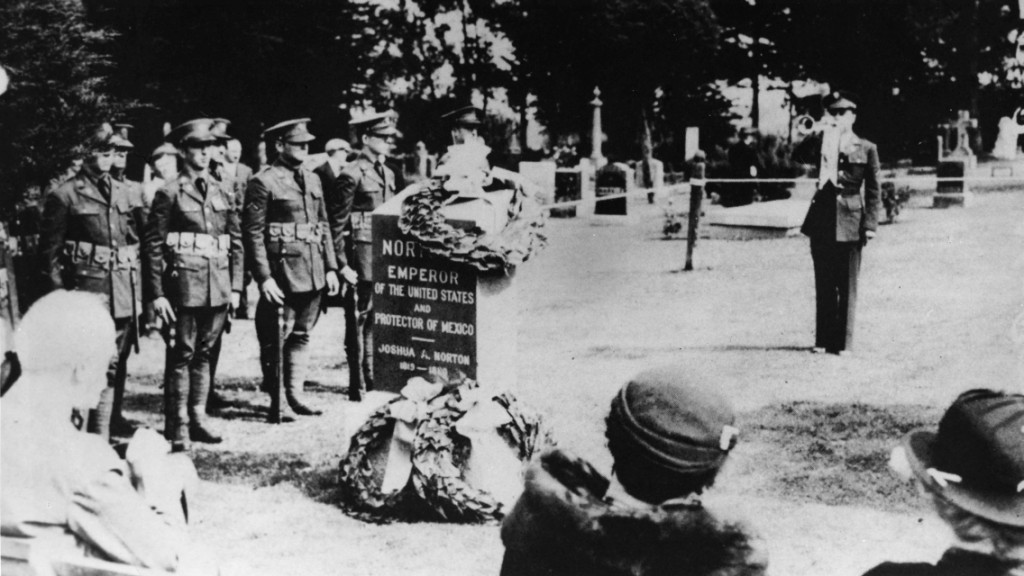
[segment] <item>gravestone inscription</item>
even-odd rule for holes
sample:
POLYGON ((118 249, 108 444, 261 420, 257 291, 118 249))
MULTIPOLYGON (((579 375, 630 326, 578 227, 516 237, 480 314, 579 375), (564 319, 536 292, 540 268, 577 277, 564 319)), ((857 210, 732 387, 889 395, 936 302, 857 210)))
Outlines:
POLYGON ((612 163, 599 170, 596 176, 596 199, 595 214, 604 215, 627 215, 627 197, 623 197, 606 200, 601 200, 604 197, 627 193, 631 189, 634 178, 629 167, 620 163, 612 163))
MULTIPOLYGON (((373 218, 374 285, 373 290, 374 324, 374 372, 377 389, 398 393, 410 377, 432 373, 451 380, 461 373, 475 379, 477 375, 477 273, 473 268, 437 257, 423 251, 415 239, 401 232, 398 226, 399 216, 376 213, 373 218)), ((473 222, 449 221, 453 226, 464 228, 473 227, 473 222)))

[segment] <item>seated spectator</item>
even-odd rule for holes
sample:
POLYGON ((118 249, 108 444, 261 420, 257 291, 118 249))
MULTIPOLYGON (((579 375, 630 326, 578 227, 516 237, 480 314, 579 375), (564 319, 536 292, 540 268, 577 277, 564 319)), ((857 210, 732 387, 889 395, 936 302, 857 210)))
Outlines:
POLYGON ((891 465, 898 474, 917 483, 931 499, 939 516, 951 527, 958 542, 945 553, 937 564, 915 563, 884 563, 868 571, 864 576, 1010 576, 1024 573, 1024 395, 977 389, 961 394, 943 416, 936 432, 921 430, 911 432, 893 452, 891 465))
POLYGON ((0 479, 2 483, 0 531, 4 536, 34 538, 48 550, 69 554, 79 554, 132 565, 171 571, 181 568, 187 557, 190 571, 194 560, 186 535, 187 497, 197 480, 194 467, 184 454, 169 454, 170 447, 153 430, 139 430, 128 447, 125 461, 99 436, 80 432, 72 422, 72 414, 96 405, 100 393, 106 386, 105 374, 115 342, 114 324, 99 297, 87 293, 58 290, 37 301, 26 313, 15 335, 15 345, 21 361, 22 375, 1 400, 0 479))
POLYGON ((614 460, 614 480, 609 480, 584 461, 558 449, 547 453, 528 470, 525 491, 502 525, 502 538, 506 548, 501 574, 505 576, 536 574, 660 576, 672 574, 730 576, 764 574, 767 562, 762 543, 738 523, 723 521, 703 506, 698 496, 713 483, 719 470, 737 441, 734 414, 728 403, 697 379, 677 368, 669 367, 643 372, 622 388, 613 401, 606 422, 608 445, 614 460))

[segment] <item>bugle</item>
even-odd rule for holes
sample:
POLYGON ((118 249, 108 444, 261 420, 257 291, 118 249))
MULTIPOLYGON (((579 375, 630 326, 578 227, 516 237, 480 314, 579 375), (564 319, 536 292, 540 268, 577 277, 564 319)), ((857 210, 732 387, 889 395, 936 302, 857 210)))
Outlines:
POLYGON ((802 135, 808 135, 814 133, 819 133, 827 129, 836 127, 835 119, 827 115, 820 120, 814 120, 814 118, 808 115, 801 115, 795 119, 795 127, 797 132, 802 135))

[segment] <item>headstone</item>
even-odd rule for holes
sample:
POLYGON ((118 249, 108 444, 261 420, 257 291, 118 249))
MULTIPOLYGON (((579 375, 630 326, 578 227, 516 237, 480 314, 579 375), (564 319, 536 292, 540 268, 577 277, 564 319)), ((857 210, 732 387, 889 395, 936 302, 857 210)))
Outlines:
POLYGON ((992 151, 992 156, 998 159, 1005 160, 1012 160, 1018 157, 1019 152, 1018 141, 1021 134, 1024 134, 1024 126, 1019 125, 1014 119, 1004 116, 999 120, 998 129, 999 129, 997 139, 992 151))
POLYGON ((970 194, 969 187, 965 179, 969 162, 967 158, 948 157, 938 164, 936 174, 938 179, 936 193, 933 198, 933 208, 966 207, 970 201, 970 194))
MULTIPOLYGON (((388 201, 373 213, 374 284, 373 289, 374 324, 373 332, 375 388, 398 393, 411 377, 429 373, 451 378, 460 373, 497 389, 515 389, 518 328, 517 291, 513 275, 481 274, 474 268, 426 253, 416 240, 400 231, 398 223, 404 199, 417 190, 410 189, 388 201)), ((486 199, 457 200, 442 210, 450 225, 463 228, 478 226, 489 232, 505 227, 512 191, 487 193, 486 199)))
POLYGON ((684 160, 688 162, 693 159, 699 149, 699 127, 687 127, 685 132, 684 151, 684 160))
POLYGON ((596 176, 596 203, 594 213, 600 215, 627 215, 627 197, 616 198, 609 200, 602 200, 603 197, 628 193, 632 191, 635 181, 633 170, 628 165, 620 163, 612 163, 599 170, 596 176))
MULTIPOLYGON (((555 202, 557 203, 581 200, 583 187, 582 178, 582 171, 574 169, 558 169, 556 172, 556 183, 555 202)), ((553 217, 571 218, 577 216, 577 206, 560 208, 554 208, 550 210, 550 215, 553 217)))
POLYGON ((581 174, 581 198, 582 202, 577 212, 578 214, 587 215, 594 215, 595 188, 596 170, 592 162, 587 158, 581 158, 578 168, 581 174))
POLYGON ((539 187, 538 200, 543 204, 553 203, 555 197, 556 183, 556 176, 557 166, 555 162, 545 161, 539 162, 519 162, 519 171, 520 175, 528 179, 539 187))

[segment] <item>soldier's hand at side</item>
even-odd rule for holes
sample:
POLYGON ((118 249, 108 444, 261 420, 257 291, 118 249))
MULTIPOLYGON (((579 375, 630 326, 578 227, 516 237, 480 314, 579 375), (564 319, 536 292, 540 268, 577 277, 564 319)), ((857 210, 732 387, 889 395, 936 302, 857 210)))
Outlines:
POLYGON ((240 305, 241 299, 241 293, 237 291, 232 291, 231 295, 230 304, 230 311, 234 311, 238 309, 240 305))
POLYGON ((861 235, 861 245, 866 246, 869 241, 875 237, 876 232, 872 230, 864 230, 861 235))
POLYGON ((350 267, 346 265, 341 271, 341 275, 346 282, 351 285, 355 285, 358 280, 358 275, 355 270, 350 267))
POLYGON ((170 303, 166 297, 158 297, 153 304, 153 310, 165 323, 170 324, 176 321, 176 316, 170 303))
POLYGON ((339 293, 340 289, 340 283, 338 279, 337 274, 333 271, 328 271, 326 275, 326 279, 328 288, 328 294, 333 296, 339 293))
POLYGON ((285 295, 278 286, 273 278, 268 278, 261 286, 261 291, 264 297, 271 302, 278 305, 283 305, 285 295))

